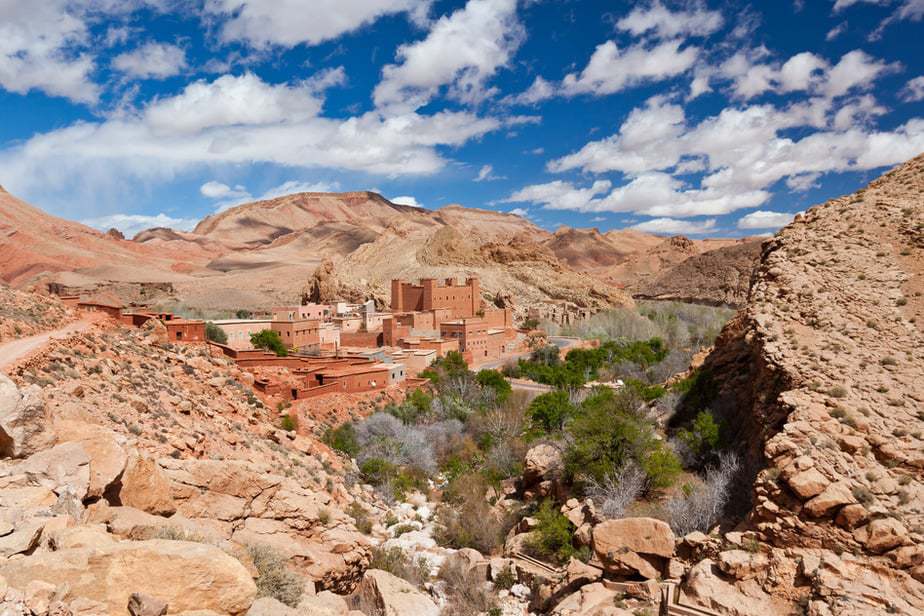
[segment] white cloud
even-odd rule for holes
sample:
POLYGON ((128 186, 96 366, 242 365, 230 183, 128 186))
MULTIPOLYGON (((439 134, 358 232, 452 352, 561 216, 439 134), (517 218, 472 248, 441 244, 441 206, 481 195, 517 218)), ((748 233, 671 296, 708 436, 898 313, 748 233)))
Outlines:
POLYGON ((747 215, 738 220, 737 227, 740 229, 774 229, 782 227, 790 223, 794 219, 794 214, 789 213, 758 210, 747 215))
POLYGON ((209 181, 200 186, 200 192, 203 196, 214 199, 225 198, 250 197, 249 193, 241 186, 237 186, 233 189, 226 184, 215 181, 209 181))
POLYGON ((243 41, 258 49, 274 45, 292 47, 302 43, 316 45, 357 29, 387 15, 406 12, 418 23, 424 20, 429 9, 430 0, 312 0, 305 2, 294 0, 205 0, 206 13, 226 20, 221 27, 221 38, 225 41, 243 41))
POLYGON ((830 42, 838 37, 846 31, 847 27, 847 22, 842 22, 834 27, 830 29, 826 35, 825 40, 830 42))
POLYGON ((660 38, 670 38, 678 36, 706 36, 713 33, 722 27, 723 19, 720 12, 708 10, 701 6, 695 7, 691 10, 672 11, 664 7, 658 0, 645 7, 636 7, 629 14, 618 21, 616 25, 618 29, 629 32, 637 36, 651 33, 660 38))
POLYGON ((687 234, 692 235, 705 234, 711 232, 714 228, 716 223, 716 219, 709 219, 699 222, 684 220, 679 220, 665 217, 663 218, 658 218, 634 225, 630 228, 646 232, 660 234, 687 234))
POLYGON ((510 104, 520 104, 531 105, 546 100, 555 96, 557 92, 557 86, 538 75, 528 89, 516 95, 505 97, 502 102, 510 104))
POLYGON ((525 31, 516 16, 516 0, 469 0, 465 7, 439 19, 434 23, 424 40, 400 46, 396 53, 399 63, 385 66, 382 72, 382 79, 372 94, 376 105, 381 108, 416 109, 426 104, 444 86, 448 86, 448 95, 453 99, 468 103, 480 102, 496 91, 486 87, 486 82, 501 68, 507 65, 524 38, 525 31))
POLYGON ((856 4, 862 3, 873 4, 886 4, 891 0, 836 0, 834 4, 833 11, 838 12, 856 4))
POLYGON ((805 192, 811 189, 819 186, 818 181, 822 174, 818 173, 805 173, 789 176, 786 180, 786 185, 792 190, 799 192, 805 192))
POLYGON ((83 224, 105 231, 114 228, 119 230, 127 237, 132 237, 141 231, 155 227, 165 227, 183 231, 189 231, 198 223, 197 219, 174 218, 162 213, 153 216, 149 215, 116 214, 81 220, 83 224))
POLYGON ((690 45, 681 50, 682 41, 678 39, 664 42, 650 48, 642 44, 633 45, 621 51, 613 41, 607 41, 596 48, 587 65, 580 74, 574 73, 566 75, 561 84, 562 93, 571 96, 583 93, 598 95, 612 94, 632 86, 651 81, 659 81, 684 73, 692 67, 698 56, 699 48, 690 45))
POLYGON ((437 150, 441 146, 457 146, 504 126, 499 120, 464 112, 443 111, 430 115, 407 113, 386 118, 374 111, 340 120, 318 116, 322 101, 309 85, 269 84, 250 74, 238 77, 224 76, 212 82, 195 82, 174 97, 156 99, 140 110, 97 122, 80 122, 36 136, 0 151, 0 176, 9 187, 35 200, 52 203, 65 195, 71 205, 81 200, 88 205, 105 200, 118 201, 137 190, 136 182, 162 182, 204 166, 267 163, 297 168, 334 168, 388 176, 433 174, 447 163, 437 150))
POLYGON ((516 215, 525 218, 529 218, 530 214, 529 211, 523 208, 515 208, 508 211, 509 215, 510 214, 516 215))
POLYGON ((407 195, 403 196, 400 196, 389 199, 392 203, 420 208, 425 207, 420 203, 419 203, 415 197, 407 195))
POLYGON ((861 50, 854 50, 844 55, 841 59, 829 72, 822 90, 825 95, 832 98, 843 95, 855 88, 864 89, 869 89, 875 80, 884 74, 900 69, 900 63, 887 63, 873 58, 861 50))
POLYGON ((916 102, 924 100, 924 75, 922 75, 910 80, 902 90, 900 94, 901 99, 906 102, 916 102))
POLYGON ((484 164, 480 169, 475 179, 474 180, 475 182, 490 181, 505 179, 504 176, 498 176, 493 173, 493 166, 489 164, 484 164))
POLYGON ((187 67, 186 55, 183 49, 174 45, 153 42, 149 42, 131 51, 117 55, 113 60, 112 64, 114 68, 130 77, 142 79, 160 79, 176 75, 183 71, 187 67))
POLYGON ((83 103, 95 103, 99 96, 99 87, 92 82, 91 75, 96 67, 90 54, 81 50, 89 41, 89 31, 81 15, 65 0, 50 0, 39 2, 25 2, 18 0, 0 0, 0 87, 21 95, 37 89, 53 96, 59 96, 83 103))
POLYGON ((540 204, 546 209, 587 211, 596 196, 608 191, 612 185, 609 180, 598 180, 589 188, 577 188, 569 182, 557 180, 552 182, 527 186, 515 192, 500 202, 505 203, 522 203, 526 202, 540 204))

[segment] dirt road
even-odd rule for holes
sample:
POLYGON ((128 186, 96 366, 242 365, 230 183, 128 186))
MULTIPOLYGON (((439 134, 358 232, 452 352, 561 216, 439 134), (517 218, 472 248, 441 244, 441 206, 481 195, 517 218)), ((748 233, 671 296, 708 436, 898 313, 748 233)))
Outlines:
POLYGON ((53 339, 64 338, 72 334, 88 330, 95 322, 91 319, 83 319, 72 322, 61 328, 28 337, 0 343, 0 370, 5 370, 21 359, 38 350, 53 339))

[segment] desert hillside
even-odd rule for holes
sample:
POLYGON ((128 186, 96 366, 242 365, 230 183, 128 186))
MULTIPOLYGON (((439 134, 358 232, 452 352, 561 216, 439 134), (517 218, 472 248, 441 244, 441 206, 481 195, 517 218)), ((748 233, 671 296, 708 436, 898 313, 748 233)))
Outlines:
MULTIPOLYGON (((704 365, 699 389, 675 420, 679 422, 706 404, 724 419, 746 460, 753 501, 739 510, 745 524, 756 531, 773 565, 737 578, 740 591, 715 600, 727 609, 742 602, 754 605, 781 596, 800 597, 812 614, 923 613, 924 596, 924 360, 924 155, 892 170, 857 193, 814 207, 764 244, 746 306, 726 328, 704 365), (829 611, 834 596, 841 611, 829 611), (746 578, 757 582, 748 589, 746 578)), ((739 609, 738 614, 761 612, 739 609)))

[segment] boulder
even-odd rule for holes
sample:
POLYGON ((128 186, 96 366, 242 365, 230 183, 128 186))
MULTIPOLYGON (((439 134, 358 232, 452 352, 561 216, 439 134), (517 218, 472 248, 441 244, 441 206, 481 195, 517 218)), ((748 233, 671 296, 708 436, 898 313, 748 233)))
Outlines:
POLYGON ((118 504, 131 507, 156 515, 172 515, 176 510, 176 504, 173 498, 169 481, 160 468, 156 461, 139 455, 133 455, 128 461, 121 480, 121 486, 118 492, 118 504))
POLYGON ((432 600, 409 583, 385 571, 375 569, 371 569, 366 571, 362 579, 350 599, 351 606, 367 614, 374 614, 378 616, 403 616, 407 615, 422 616, 439 616, 439 609, 432 600))
POLYGON ((54 434, 48 428, 50 420, 42 398, 41 389, 34 385, 19 390, 13 382, 4 374, 0 372, 0 457, 22 458, 52 446, 55 440, 54 434))
POLYGON ((566 597, 551 610, 550 616, 632 616, 633 612, 616 606, 617 601, 621 599, 622 593, 608 589, 603 583, 598 582, 588 584, 566 597))
POLYGON ((804 500, 811 498, 821 493, 828 485, 830 481, 816 469, 813 467, 792 475, 786 480, 794 492, 804 500))
POLYGON ((540 444, 529 449, 526 454, 524 462, 523 481, 526 486, 536 485, 542 482, 557 479, 563 468, 563 461, 561 451, 557 448, 548 444, 540 444))
POLYGON ((654 579, 662 574, 664 564, 674 553, 674 534, 665 522, 651 518, 626 518, 614 520, 608 520, 593 528, 593 550, 607 571, 618 574, 634 572, 648 579, 654 579))
POLYGON ((782 614, 789 613, 788 606, 783 598, 778 602, 758 587, 751 587, 747 595, 741 592, 733 582, 727 581, 717 574, 715 563, 709 559, 704 559, 692 567, 682 588, 684 595, 698 605, 732 616, 766 616, 770 614, 782 614))
POLYGON ((844 505, 857 503, 851 491, 849 482, 845 481, 840 481, 829 485, 820 493, 805 503, 804 510, 809 514, 816 517, 820 517, 835 509, 844 505))
POLYGON ((133 592, 143 593, 167 603, 173 613, 204 609, 231 615, 245 614, 256 594, 256 587, 250 575, 241 563, 218 548, 210 545, 180 541, 150 540, 133 542, 128 541, 97 548, 77 548, 34 554, 0 564, 0 574, 14 587, 24 587, 33 580, 40 580, 58 587, 68 586, 65 600, 71 601, 80 597, 103 602, 111 614, 124 614, 133 592))
POLYGON ((168 608, 167 603, 159 599, 143 593, 136 593, 131 594, 127 608, 131 616, 166 616, 168 608))
POLYGON ((739 580, 745 580, 760 576, 765 573, 769 567, 769 562, 767 556, 762 553, 753 553, 743 550, 736 549, 723 552, 719 554, 718 565, 721 571, 739 580))
POLYGON ((75 442, 58 444, 51 448, 33 454, 13 468, 13 473, 26 475, 35 483, 51 490, 59 496, 67 494, 82 500, 87 497, 90 484, 90 458, 82 444, 75 442))
POLYGON ((866 548, 875 553, 883 553, 901 545, 905 542, 908 533, 905 527, 897 520, 893 518, 874 519, 866 529, 867 533, 866 548))
POLYGON ((101 497, 109 486, 115 482, 122 474, 126 467, 127 455, 118 440, 115 433, 98 425, 69 421, 55 423, 55 429, 59 443, 75 442, 80 444, 90 459, 89 470, 90 476, 87 497, 92 498, 101 497))

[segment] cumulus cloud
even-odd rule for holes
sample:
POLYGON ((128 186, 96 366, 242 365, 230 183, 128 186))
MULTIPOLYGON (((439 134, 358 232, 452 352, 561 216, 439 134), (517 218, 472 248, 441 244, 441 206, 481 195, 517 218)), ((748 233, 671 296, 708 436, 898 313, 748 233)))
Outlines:
POLYGON ((398 63, 385 66, 382 72, 382 79, 372 94, 376 105, 381 108, 416 109, 428 103, 444 86, 448 86, 448 97, 467 103, 477 103, 496 92, 486 85, 499 69, 507 65, 524 39, 525 31, 517 17, 515 0, 469 0, 465 7, 437 20, 430 29, 428 35, 421 41, 400 46, 396 53, 398 63))
POLYGON ((0 0, 0 86, 9 91, 24 95, 33 90, 40 90, 52 96, 59 96, 83 103, 95 103, 99 96, 99 87, 90 79, 95 66, 92 56, 84 50, 89 38, 89 32, 82 15, 67 0, 52 0, 40 2, 24 2, 17 0, 0 0))
POLYGON ((401 13, 406 13, 419 24, 425 20, 430 4, 429 0, 312 0, 308 3, 286 0, 205 0, 205 10, 207 15, 224 20, 219 34, 224 41, 243 41, 256 48, 263 48, 275 45, 291 47, 301 44, 316 45, 335 38, 369 24, 386 15, 401 13))
POLYGON ((130 77, 142 79, 160 79, 176 75, 185 69, 187 65, 185 50, 175 45, 153 42, 149 42, 133 50, 118 55, 113 59, 112 67, 130 77))
POLYGON ((310 85, 269 84, 250 74, 191 84, 174 97, 155 99, 139 111, 98 122, 80 122, 36 136, 0 151, 0 175, 8 186, 32 198, 48 199, 66 192, 73 202, 79 198, 71 191, 79 185, 86 203, 98 200, 107 192, 133 190, 128 180, 164 181, 206 165, 268 163, 297 168, 336 168, 388 176, 433 174, 448 162, 438 153, 438 146, 456 146, 504 126, 499 120, 464 112, 443 111, 430 115, 408 113, 385 117, 375 112, 339 119, 318 116, 323 101, 310 85))
POLYGON ((105 231, 114 228, 119 230, 127 237, 131 237, 146 229, 157 227, 165 227, 183 231, 190 231, 197 223, 198 219, 175 218, 162 213, 155 215, 116 214, 85 219, 80 222, 84 224, 105 231))
POLYGON ((646 232, 660 234, 681 234, 692 235, 705 234, 711 232, 715 227, 716 219, 709 219, 698 222, 686 220, 680 220, 664 217, 666 218, 657 218, 634 225, 630 228, 646 232))
POLYGON ((335 192, 340 190, 340 184, 337 182, 327 182, 323 181, 317 182, 308 182, 291 180, 272 188, 267 191, 260 196, 260 200, 265 200, 287 195, 292 194, 310 192, 335 192))
POLYGON ((294 180, 289 180, 277 186, 272 187, 256 198, 243 185, 237 185, 233 188, 223 183, 211 180, 200 187, 200 193, 209 198, 217 200, 215 206, 217 211, 223 211, 242 204, 254 201, 267 200, 291 194, 307 192, 332 192, 338 190, 340 186, 338 182, 309 182, 294 180))
POLYGON ((818 173, 803 173, 805 174, 792 175, 786 179, 786 186, 792 190, 799 192, 804 192, 819 186, 818 181, 822 174, 818 173))
POLYGON ((248 197, 251 195, 243 187, 239 185, 232 189, 229 185, 215 181, 209 181, 200 186, 200 192, 203 196, 214 199, 248 197))
POLYGON ((721 28, 724 21, 720 12, 709 10, 702 6, 695 6, 689 10, 672 11, 662 5, 658 0, 645 7, 637 7, 617 22, 616 27, 637 36, 651 33, 655 36, 662 38, 670 38, 680 36, 706 36, 715 32, 721 28))
POLYGON ((573 73, 566 75, 561 84, 562 93, 569 96, 585 93, 605 96, 645 82, 663 80, 683 73, 690 69, 697 59, 699 48, 690 45, 681 50, 682 41, 678 39, 661 43, 653 47, 638 43, 621 51, 613 41, 607 41, 596 48, 587 65, 580 73, 573 73))
POLYGON ((399 196, 389 199, 392 203, 420 208, 424 207, 415 197, 407 195, 399 196))
POLYGON ((525 218, 529 218, 529 211, 523 208, 513 208, 507 213, 519 216, 525 218))
POLYGON ((542 205, 545 209, 587 211, 597 196, 608 191, 612 185, 609 180, 597 180, 590 188, 577 188, 572 183, 558 180, 552 182, 527 186, 515 192, 500 202, 507 203, 533 203, 542 205))
POLYGON ((790 223, 794 218, 794 214, 790 213, 759 210, 748 214, 740 219, 737 224, 738 229, 754 230, 775 229, 785 226, 790 223))
POLYGON ((902 90, 900 94, 901 99, 906 102, 916 102, 924 100, 924 75, 922 75, 910 80, 902 90))

